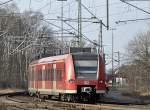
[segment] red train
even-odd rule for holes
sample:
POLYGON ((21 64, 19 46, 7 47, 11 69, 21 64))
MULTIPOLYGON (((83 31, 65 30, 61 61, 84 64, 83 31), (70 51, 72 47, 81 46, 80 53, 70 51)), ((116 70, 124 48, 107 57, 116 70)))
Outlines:
POLYGON ((75 54, 68 54, 62 55, 43 58, 33 62, 29 65, 29 73, 28 86, 28 90, 30 95, 37 94, 41 96, 49 96, 49 97, 53 96, 57 96, 62 100, 72 101, 75 100, 86 100, 95 101, 100 96, 105 93, 106 88, 105 83, 105 79, 104 64, 103 60, 101 56, 97 54, 87 53, 77 53, 75 54))

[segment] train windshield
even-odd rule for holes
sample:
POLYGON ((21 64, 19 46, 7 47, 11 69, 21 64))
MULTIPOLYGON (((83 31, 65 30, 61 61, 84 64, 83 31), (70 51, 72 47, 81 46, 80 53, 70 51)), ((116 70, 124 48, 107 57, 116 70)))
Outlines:
POLYGON ((73 55, 74 63, 75 71, 76 75, 76 79, 80 79, 91 80, 95 80, 97 76, 97 68, 98 62, 96 61, 98 61, 97 57, 98 59, 97 55, 93 54, 95 55, 91 54, 80 54, 76 55, 73 55))

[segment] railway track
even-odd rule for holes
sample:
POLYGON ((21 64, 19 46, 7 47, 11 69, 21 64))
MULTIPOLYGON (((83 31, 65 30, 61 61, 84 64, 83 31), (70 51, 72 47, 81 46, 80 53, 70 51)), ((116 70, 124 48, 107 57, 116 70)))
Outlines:
POLYGON ((67 102, 63 102, 55 100, 49 100, 41 101, 40 99, 32 97, 22 95, 21 97, 18 93, 16 95, 16 93, 14 94, 5 94, 0 97, 6 100, 5 106, 7 106, 9 108, 13 107, 13 110, 32 110, 36 109, 45 110, 150 110, 150 105, 149 107, 144 105, 134 105, 126 104, 110 103, 103 103, 91 104, 75 103, 67 102))
POLYGON ((92 109, 97 110, 150 110, 150 106, 148 107, 147 107, 143 105, 144 106, 138 105, 127 105, 129 104, 125 105, 126 104, 122 105, 115 103, 117 104, 106 104, 102 103, 92 104, 88 104, 74 103, 66 102, 54 101, 56 102, 47 100, 47 102, 51 103, 55 103, 58 104, 54 106, 56 106, 59 107, 57 106, 62 107, 70 107, 72 110, 72 108, 74 109, 75 107, 75 110, 78 109, 87 110, 85 109, 90 110, 94 110, 92 109))
POLYGON ((0 97, 5 96, 11 96, 22 95, 27 94, 27 91, 19 91, 15 92, 17 91, 13 92, 3 93, 0 93, 0 97))
MULTIPOLYGON (((39 102, 36 106, 41 109, 45 109, 46 107, 46 109, 59 110, 94 110, 92 109, 97 110, 150 110, 150 107, 143 106, 139 105, 127 105, 111 104, 106 104, 102 103, 92 104, 85 104, 79 103, 63 102, 58 101, 54 100, 56 101, 52 100, 46 100, 42 102, 40 102, 40 100, 36 98, 35 97, 36 102, 38 100, 39 102)), ((24 102, 20 101, 21 103, 25 103, 24 101, 22 101, 24 102)), ((30 103, 28 102, 26 101, 26 103, 30 103)), ((18 103, 18 100, 17 101, 18 103)))

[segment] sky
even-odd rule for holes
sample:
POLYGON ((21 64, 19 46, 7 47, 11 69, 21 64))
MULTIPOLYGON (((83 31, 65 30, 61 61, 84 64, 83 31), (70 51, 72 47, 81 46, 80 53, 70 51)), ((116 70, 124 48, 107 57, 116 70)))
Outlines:
MULTIPOLYGON (((121 51, 120 52, 122 56, 126 53, 126 49, 129 41, 131 40, 139 33, 147 31, 149 27, 150 20, 131 22, 129 22, 116 24, 117 21, 121 21, 133 19, 148 18, 150 17, 150 15, 134 8, 124 3, 119 0, 109 0, 109 8, 110 12, 109 13, 109 17, 110 27, 116 29, 113 31, 114 39, 114 52, 119 51, 121 51)), ((12 1, 16 3, 22 13, 25 10, 31 10, 43 12, 45 19, 56 19, 61 16, 61 2, 56 0, 14 0, 12 1)), ((82 0, 82 4, 83 4, 94 14, 100 19, 102 20, 105 25, 106 21, 106 0, 82 0)), ((83 22, 82 25, 83 29, 82 27, 83 34, 87 36, 88 38, 92 40, 96 40, 98 39, 99 29, 99 24, 95 24, 90 22, 83 22)), ((63 2, 64 8, 64 18, 73 18, 73 19, 77 18, 77 11, 78 13, 77 5, 77 1, 75 0, 68 0, 63 2)), ((105 53, 108 54, 107 57, 108 67, 110 67, 111 52, 112 36, 112 30, 107 30, 104 26, 103 29, 103 42, 105 50, 105 53)), ((150 1, 141 1, 137 0, 139 1, 128 1, 128 2, 141 8, 149 12, 150 12, 150 1)), ((89 14, 82 6, 82 18, 91 18, 92 16, 93 15, 89 14)), ((71 25, 77 29, 77 23, 75 22, 67 22, 71 25)), ((58 21, 49 21, 59 26, 62 24, 58 21)), ((72 29, 65 24, 64 23, 64 28, 67 29, 72 29)), ((51 26, 49 26, 54 30, 61 30, 55 27, 51 26)), ((9 0, 0 0, 0 3, 2 3, 9 0)), ((118 55, 114 54, 114 58, 116 59, 118 55)), ((115 64, 117 67, 117 62, 115 64)))

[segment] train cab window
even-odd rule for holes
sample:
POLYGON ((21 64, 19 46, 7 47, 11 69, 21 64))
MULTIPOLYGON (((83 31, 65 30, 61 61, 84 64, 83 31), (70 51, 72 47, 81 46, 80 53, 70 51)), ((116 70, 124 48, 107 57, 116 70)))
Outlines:
POLYGON ((98 59, 97 55, 91 55, 85 54, 87 55, 83 54, 85 55, 80 54, 82 55, 75 55, 73 56, 74 62, 75 73, 76 79, 82 79, 91 80, 95 80, 97 77, 97 73, 98 59))

